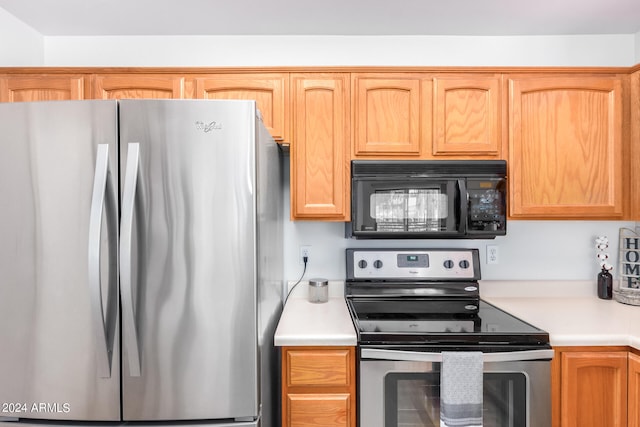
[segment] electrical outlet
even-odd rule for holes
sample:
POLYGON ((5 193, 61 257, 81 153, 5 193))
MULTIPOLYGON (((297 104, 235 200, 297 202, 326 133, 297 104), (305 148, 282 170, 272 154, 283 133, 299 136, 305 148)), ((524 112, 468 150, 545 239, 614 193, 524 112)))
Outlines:
POLYGON ((489 264, 498 264, 499 262, 499 253, 498 246, 496 245, 487 245, 486 248, 486 263, 489 264))
POLYGON ((299 264, 302 265, 304 264, 303 258, 306 257, 307 259, 307 263, 309 262, 310 258, 311 246, 300 246, 299 264))

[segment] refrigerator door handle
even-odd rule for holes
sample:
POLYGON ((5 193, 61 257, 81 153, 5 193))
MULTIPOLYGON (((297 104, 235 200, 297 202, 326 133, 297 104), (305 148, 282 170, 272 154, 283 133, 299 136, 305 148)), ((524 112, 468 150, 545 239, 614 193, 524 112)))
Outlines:
POLYGON ((139 143, 129 143, 128 148, 122 202, 122 210, 120 236, 120 251, 119 256, 121 269, 120 270, 121 290, 123 314, 123 331, 130 376, 135 377, 141 376, 140 350, 136 318, 136 311, 134 305, 132 277, 132 244, 134 211, 139 168, 139 143))
MULTIPOLYGON (((88 274, 91 306, 96 347, 97 367, 99 378, 110 378, 116 322, 117 286, 117 274, 114 253, 109 260, 109 278, 106 319, 104 313, 104 302, 102 292, 101 267, 101 232, 103 220, 103 212, 106 202, 106 209, 109 232, 114 233, 116 217, 115 200, 110 200, 113 193, 113 189, 111 184, 109 166, 109 144, 99 144, 97 148, 96 164, 91 203, 89 227, 88 264, 88 274)), ((110 243, 110 253, 116 247, 114 238, 110 243)))

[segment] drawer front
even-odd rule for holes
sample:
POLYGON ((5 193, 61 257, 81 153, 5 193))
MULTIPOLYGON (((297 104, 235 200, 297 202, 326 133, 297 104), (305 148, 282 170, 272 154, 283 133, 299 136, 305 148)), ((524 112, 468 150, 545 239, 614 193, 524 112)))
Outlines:
POLYGON ((348 427, 352 426, 352 419, 349 415, 355 408, 350 408, 351 400, 349 394, 288 394, 288 418, 290 421, 290 426, 298 426, 339 427, 348 427))
POLYGON ((323 350, 313 351, 307 350, 303 351, 289 350, 287 353, 287 363, 288 367, 287 378, 287 387, 311 386, 315 387, 320 386, 329 386, 334 387, 339 386, 348 387, 350 383, 351 352, 347 349, 340 349, 336 350, 323 350))

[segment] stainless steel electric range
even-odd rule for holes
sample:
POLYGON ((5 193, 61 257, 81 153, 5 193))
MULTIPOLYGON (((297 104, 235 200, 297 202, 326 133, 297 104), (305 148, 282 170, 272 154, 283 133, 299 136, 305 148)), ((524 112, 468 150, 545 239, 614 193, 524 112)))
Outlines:
POLYGON ((481 351, 484 362, 483 385, 483 427, 551 427, 550 394, 550 362, 553 356, 548 333, 482 300, 479 293, 480 268, 479 251, 475 249, 347 249, 345 295, 358 335, 359 378, 358 418, 360 427, 412 427, 439 426, 440 369, 443 351, 481 351))

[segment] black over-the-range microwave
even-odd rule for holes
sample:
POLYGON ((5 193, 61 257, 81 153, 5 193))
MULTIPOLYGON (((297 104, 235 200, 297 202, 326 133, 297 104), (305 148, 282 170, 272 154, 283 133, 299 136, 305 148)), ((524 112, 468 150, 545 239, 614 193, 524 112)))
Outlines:
POLYGON ((506 234, 507 227, 506 180, 506 162, 501 160, 428 160, 424 161, 402 160, 353 160, 351 166, 351 222, 346 224, 346 237, 365 239, 387 238, 398 239, 422 239, 473 238, 489 239, 506 234))

